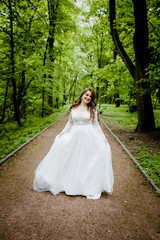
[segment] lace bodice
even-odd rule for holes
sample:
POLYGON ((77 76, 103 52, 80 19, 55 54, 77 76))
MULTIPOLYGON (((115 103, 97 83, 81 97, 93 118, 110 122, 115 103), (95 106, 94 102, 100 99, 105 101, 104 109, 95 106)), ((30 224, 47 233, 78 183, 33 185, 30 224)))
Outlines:
POLYGON ((84 111, 77 108, 77 109, 72 110, 71 114, 71 118, 73 119, 71 119, 73 124, 80 125, 87 124, 91 124, 90 113, 90 112, 86 110, 84 111))
POLYGON ((93 125, 98 131, 103 138, 106 139, 104 134, 99 124, 97 114, 97 109, 95 112, 95 116, 93 122, 90 118, 90 112, 87 110, 82 110, 78 108, 74 109, 72 109, 71 113, 70 111, 69 119, 65 127, 62 132, 66 133, 66 132, 70 131, 71 127, 75 124, 76 125, 93 124, 93 125))

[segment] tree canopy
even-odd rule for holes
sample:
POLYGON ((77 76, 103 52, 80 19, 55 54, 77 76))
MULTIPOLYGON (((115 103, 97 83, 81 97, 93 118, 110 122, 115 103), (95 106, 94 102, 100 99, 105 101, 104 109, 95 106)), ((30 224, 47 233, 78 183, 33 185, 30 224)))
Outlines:
POLYGON ((137 131, 145 131, 154 130, 153 103, 160 102, 160 21, 159 17, 160 11, 159 0, 150 1, 126 0, 80 0, 82 1, 69 0, 1 0, 0 5, 0 61, 1 65, 0 80, 0 102, 1 122, 16 120, 19 126, 23 125, 21 119, 25 119, 27 115, 37 115, 42 117, 54 112, 56 108, 64 105, 68 102, 72 102, 84 87, 93 87, 96 92, 97 99, 99 103, 109 103, 114 102, 117 107, 124 102, 128 104, 131 111, 137 109, 138 113, 138 122, 137 131))

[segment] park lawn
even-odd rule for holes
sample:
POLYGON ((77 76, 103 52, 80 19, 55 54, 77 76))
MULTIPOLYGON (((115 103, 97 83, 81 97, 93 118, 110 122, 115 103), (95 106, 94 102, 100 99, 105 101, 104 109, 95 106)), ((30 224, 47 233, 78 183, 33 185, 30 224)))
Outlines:
MULTIPOLYGON (((125 129, 135 129, 138 121, 137 112, 131 113, 129 111, 128 105, 122 105, 118 108, 116 108, 114 104, 105 104, 99 105, 99 103, 97 107, 98 111, 102 111, 103 117, 104 120, 109 123, 113 123, 117 128, 125 129)), ((155 124, 156 128, 160 128, 160 106, 158 106, 158 108, 154 110, 155 124)))
MULTIPOLYGON (((111 129, 125 145, 134 156, 146 172, 153 180, 156 185, 160 188, 160 142, 157 138, 158 135, 160 135, 160 130, 147 134, 143 133, 137 133, 139 134, 134 133, 137 123, 137 112, 131 113, 128 110, 128 105, 121 105, 118 109, 112 104, 102 104, 100 107, 98 104, 98 110, 102 112, 101 118, 111 129)), ((154 109, 155 124, 157 129, 160 128, 160 106, 157 106, 157 109, 154 109)))
POLYGON ((54 113, 50 115, 43 118, 36 116, 32 116, 34 115, 27 116, 27 118, 25 122, 22 121, 23 126, 22 127, 18 127, 17 122, 7 122, 3 124, 0 125, 0 159, 4 158, 7 155, 11 152, 16 149, 31 138, 55 121, 65 114, 67 109, 68 109, 68 106, 66 106, 59 110, 56 109, 54 113))

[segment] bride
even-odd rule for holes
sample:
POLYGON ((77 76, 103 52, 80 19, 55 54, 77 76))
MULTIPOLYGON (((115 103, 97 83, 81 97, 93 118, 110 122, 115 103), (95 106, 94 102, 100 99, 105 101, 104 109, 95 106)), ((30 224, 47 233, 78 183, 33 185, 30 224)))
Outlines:
POLYGON ((40 192, 43 191, 49 191, 54 195, 64 191, 68 195, 80 195, 85 196, 89 199, 99 199, 103 190, 109 194, 112 194, 113 189, 114 177, 112 167, 112 161, 110 145, 104 135, 98 121, 98 114, 96 108, 95 93, 92 88, 85 88, 69 109, 69 120, 62 132, 57 135, 53 144, 48 153, 36 169, 35 174, 35 178, 33 184, 33 189, 40 192))

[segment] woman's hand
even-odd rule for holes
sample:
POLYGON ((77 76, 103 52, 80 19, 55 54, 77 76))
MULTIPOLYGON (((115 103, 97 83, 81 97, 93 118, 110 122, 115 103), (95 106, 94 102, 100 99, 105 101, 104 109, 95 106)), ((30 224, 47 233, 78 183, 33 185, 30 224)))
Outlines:
POLYGON ((105 139, 106 144, 108 145, 109 143, 107 139, 105 139))
POLYGON ((63 132, 62 132, 58 134, 58 138, 59 138, 65 133, 63 132))

